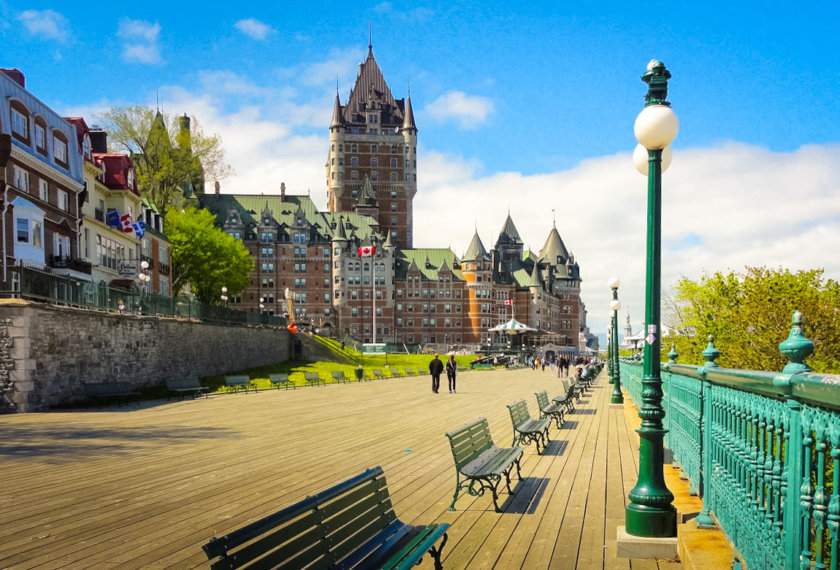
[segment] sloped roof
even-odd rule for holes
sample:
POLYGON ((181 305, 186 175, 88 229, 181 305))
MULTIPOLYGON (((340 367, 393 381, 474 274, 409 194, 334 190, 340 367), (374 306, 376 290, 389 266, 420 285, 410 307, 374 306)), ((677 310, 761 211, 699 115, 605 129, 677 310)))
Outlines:
POLYGON ((462 259, 469 260, 474 260, 480 258, 487 258, 488 254, 476 230, 472 239, 465 253, 462 257, 462 259))
POLYGON ((543 247, 539 253, 539 260, 548 262, 551 265, 556 265, 559 263, 565 263, 569 256, 557 229, 554 225, 543 247))
POLYGON ((342 110, 343 120, 349 123, 355 122, 352 115, 359 113, 365 108, 369 97, 374 98, 389 108, 390 113, 383 113, 382 124, 393 124, 402 125, 404 121, 403 111, 397 104, 373 55, 372 46, 369 47, 366 61, 360 65, 360 70, 347 104, 342 110))
POLYGON ((523 243, 519 234, 509 213, 508 214, 505 223, 500 233, 500 236, 505 235, 511 238, 511 241, 515 243, 523 243))
POLYGON ((403 129, 415 129, 416 131, 416 126, 412 107, 410 95, 406 99, 404 115, 403 129))
POLYGON ((442 268, 451 270, 455 279, 463 281, 463 275, 460 269, 454 268, 459 263, 455 254, 450 248, 420 248, 399 250, 395 260, 396 268, 396 279, 404 279, 409 269, 413 265, 419 269, 425 279, 432 281, 436 281, 438 277, 438 271, 442 268))

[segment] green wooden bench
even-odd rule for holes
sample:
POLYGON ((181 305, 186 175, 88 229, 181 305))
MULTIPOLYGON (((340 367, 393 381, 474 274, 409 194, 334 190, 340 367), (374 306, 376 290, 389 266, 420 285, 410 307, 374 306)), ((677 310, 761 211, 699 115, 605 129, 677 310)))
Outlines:
POLYGON ((541 446, 544 450, 550 440, 548 432, 550 421, 545 419, 531 419, 527 406, 524 400, 520 400, 508 406, 513 427, 513 445, 520 443, 527 445, 531 443, 536 443, 537 453, 541 454, 541 446))
POLYGON ((233 388, 236 394, 242 388, 247 393, 248 390, 253 387, 254 391, 257 392, 257 387, 252 382, 248 375, 225 375, 224 378, 225 385, 233 388))
POLYGON ((565 378, 562 382, 564 387, 567 391, 567 396, 571 397, 576 401, 580 400, 582 394, 584 390, 582 385, 578 383, 569 383, 565 378))
POLYGON ((428 551, 437 570, 443 568, 439 558, 447 540, 448 523, 434 523, 426 525, 408 525, 399 520, 394 512, 382 467, 376 467, 223 536, 212 538, 203 548, 214 569, 248 567, 252 562, 254 567, 297 570, 301 568, 356 568, 363 569, 388 568, 408 570, 420 561, 428 551), (434 546, 442 536, 440 547, 434 546))
POLYGON ((317 372, 304 372, 305 381, 311 386, 317 386, 324 385, 327 383, 323 379, 322 380, 317 372))
POLYGON ((167 395, 167 401, 174 394, 178 395, 180 400, 186 395, 191 395, 193 400, 198 395, 204 394, 208 398, 207 392, 211 389, 209 387, 201 386, 199 382, 198 378, 171 379, 166 379, 167 395))
POLYGON ((551 399, 553 403, 561 405, 565 407, 566 412, 574 411, 574 394, 570 390, 569 386, 565 380, 561 380, 564 389, 563 393, 556 396, 551 399))
POLYGON ((408 367, 406 367, 405 370, 405 375, 408 377, 412 377, 417 375, 417 371, 416 373, 412 368, 408 367))
POLYGON ((384 378, 383 373, 381 369, 373 369, 372 372, 374 379, 382 379, 384 378))
POLYGON ((141 394, 136 391, 131 383, 122 381, 115 381, 113 382, 91 383, 83 383, 83 389, 88 399, 96 401, 101 401, 105 403, 115 401, 120 405, 124 402, 134 400, 140 400, 141 394))
POLYGON ((398 378, 403 377, 403 374, 399 373, 398 369, 387 367, 386 370, 391 378, 398 378))
POLYGON ((449 510, 454 512, 457 499, 462 489, 472 496, 482 496, 487 490, 491 491, 496 512, 501 512, 498 502, 498 485, 504 476, 508 492, 512 494, 510 483, 511 468, 516 467, 517 476, 521 482, 520 462, 523 452, 520 447, 500 448, 494 445, 486 418, 480 418, 464 426, 446 433, 446 437, 449 439, 456 470, 456 488, 449 510))
POLYGON ((561 429, 564 422, 564 413, 565 407, 563 404, 551 403, 548 398, 546 390, 535 394, 540 412, 540 418, 545 418, 554 419, 558 429, 561 429))
POLYGON ((287 389, 291 386, 295 390, 296 386, 293 381, 290 380, 288 373, 274 373, 269 375, 269 381, 272 387, 277 387, 279 391, 281 386, 287 389))

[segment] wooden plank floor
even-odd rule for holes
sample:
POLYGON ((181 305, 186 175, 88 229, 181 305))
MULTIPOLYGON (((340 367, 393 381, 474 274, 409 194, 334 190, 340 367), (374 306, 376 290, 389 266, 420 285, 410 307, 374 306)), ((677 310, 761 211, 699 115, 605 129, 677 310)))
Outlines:
MULTIPOLYGON (((459 375, 457 394, 432 394, 428 377, 314 387, 98 409, 0 417, 0 568, 187 568, 207 566, 201 545, 214 535, 229 531, 373 466, 383 465, 398 516, 407 523, 451 522, 443 560, 445 568, 682 568, 673 562, 616 559, 616 526, 623 524, 625 497, 637 478, 637 440, 622 409, 608 406, 610 389, 604 374, 559 431, 552 424, 550 445, 542 457, 529 447, 522 462, 522 480, 511 495, 501 494, 503 513, 494 512, 490 497, 459 497, 455 512, 448 511, 456 477, 445 432, 478 417, 487 417, 497 445, 510 446, 513 433, 506 404, 524 398, 533 416, 537 413, 534 391, 560 392, 560 382, 548 371, 514 371, 467 372, 459 375)), ((433 567, 427 556, 420 568, 433 567)))

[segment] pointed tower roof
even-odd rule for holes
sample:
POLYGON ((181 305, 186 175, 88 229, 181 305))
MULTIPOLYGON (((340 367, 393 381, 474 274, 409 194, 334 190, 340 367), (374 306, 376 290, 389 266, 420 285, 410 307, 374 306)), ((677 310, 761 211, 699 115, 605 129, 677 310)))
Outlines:
POLYGON ((391 234, 389 230, 387 233, 386 231, 386 238, 382 245, 384 249, 388 250, 393 248, 393 244, 391 238, 391 234))
POLYGON ((544 280, 543 280, 541 271, 539 269, 539 264, 534 262, 534 266, 530 276, 530 281, 528 285, 530 287, 535 287, 539 288, 543 286, 544 280))
POLYGON ((543 247, 539 253, 539 261, 545 261, 551 265, 563 264, 569 259, 569 255, 555 225, 552 229, 543 247))
POLYGON ((520 236, 509 213, 508 212, 507 218, 503 227, 499 235, 506 235, 510 237, 512 242, 519 243, 523 243, 520 236))
POLYGON ((345 226, 344 217, 340 215, 337 225, 335 233, 333 235, 333 241, 348 241, 345 230, 345 226))
POLYGON ((409 93, 405 103, 404 118, 402 129, 406 130, 417 130, 414 118, 410 95, 409 93))
POLYGON ((487 252, 476 230, 467 250, 462 258, 463 259, 473 260, 474 259, 483 258, 487 256, 487 252))
POLYGON ((384 77, 373 56, 372 46, 370 44, 366 61, 360 65, 359 73, 347 104, 342 110, 342 119, 347 122, 353 122, 353 115, 359 113, 365 108, 369 98, 376 99, 383 104, 387 105, 400 115, 402 115, 387 84, 384 77))
POLYGON ((361 191, 359 193, 357 201, 357 205, 364 206, 376 205, 377 201, 377 198, 371 182, 367 174, 364 179, 361 191))
POLYGON ((342 126, 343 121, 341 111, 341 107, 338 89, 336 89, 336 93, 332 117, 330 124, 330 129, 342 126))

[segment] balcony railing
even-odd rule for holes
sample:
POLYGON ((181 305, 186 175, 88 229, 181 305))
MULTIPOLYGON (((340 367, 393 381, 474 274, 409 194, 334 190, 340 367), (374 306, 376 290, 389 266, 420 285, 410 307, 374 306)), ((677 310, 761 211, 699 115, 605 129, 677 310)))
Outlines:
POLYGON ((92 264, 89 262, 64 256, 57 255, 59 256, 48 256, 47 263, 49 267, 61 269, 67 269, 86 274, 91 274, 92 264))
MULTIPOLYGON (((790 338, 779 346, 791 361, 781 373, 721 368, 714 361, 720 354, 709 341, 703 366, 676 364, 674 353, 670 362, 662 364, 666 441, 677 463, 703 499, 703 509, 697 519, 698 527, 720 525, 750 568, 837 568, 840 537, 840 375, 812 373, 803 362, 814 346, 801 335, 801 320, 793 325, 790 338), (811 347, 803 352, 792 350, 793 345, 811 347)), ((630 359, 620 362, 621 381, 631 398, 640 404, 643 387, 641 361, 630 359)))

